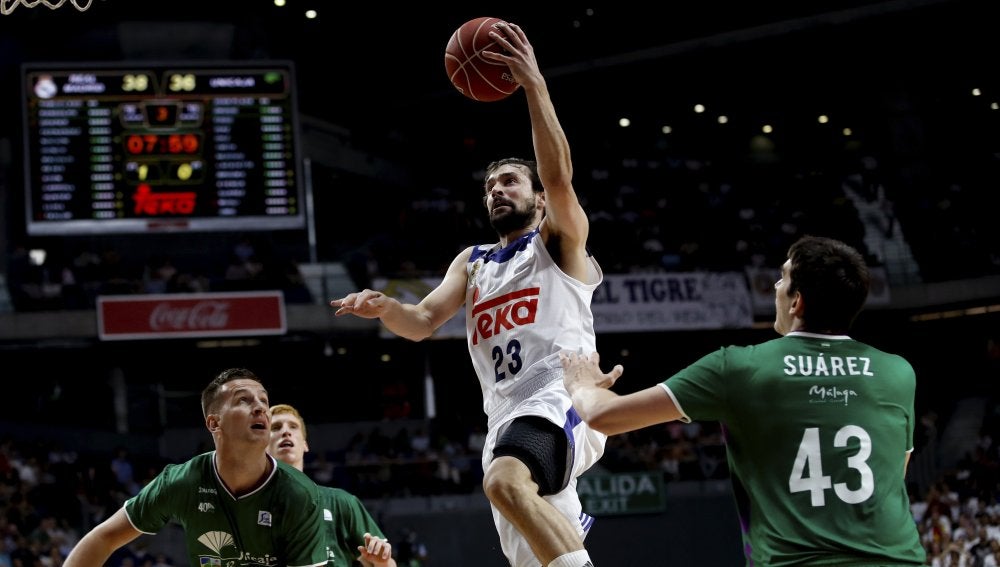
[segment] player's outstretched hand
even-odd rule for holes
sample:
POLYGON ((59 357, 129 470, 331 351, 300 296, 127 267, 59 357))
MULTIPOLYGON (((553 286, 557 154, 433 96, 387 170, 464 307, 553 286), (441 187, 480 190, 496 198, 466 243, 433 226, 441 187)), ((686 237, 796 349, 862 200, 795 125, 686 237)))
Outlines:
POLYGON ((594 388, 607 389, 611 388, 623 372, 623 366, 619 364, 614 366, 610 372, 606 373, 602 372, 599 365, 600 357, 598 353, 594 352, 588 355, 564 351, 559 354, 564 370, 564 384, 571 395, 579 388, 594 388))
POLYGON ((391 300, 393 299, 380 292, 369 289, 365 289, 361 291, 349 294, 343 298, 330 301, 332 307, 337 308, 335 315, 340 316, 349 314, 369 319, 381 317, 391 300))
POLYGON ((369 533, 364 534, 365 545, 357 547, 360 555, 356 559, 365 567, 395 567, 396 563, 392 557, 392 547, 388 540, 373 535, 369 533))

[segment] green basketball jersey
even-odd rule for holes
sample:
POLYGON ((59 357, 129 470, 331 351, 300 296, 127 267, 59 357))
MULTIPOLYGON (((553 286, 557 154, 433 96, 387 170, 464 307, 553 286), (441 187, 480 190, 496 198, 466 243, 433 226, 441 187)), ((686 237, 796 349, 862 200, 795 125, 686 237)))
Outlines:
POLYGON ((719 420, 723 426, 731 475, 749 565, 923 565, 925 556, 910 508, 904 478, 905 453, 913 448, 915 376, 911 365, 904 359, 845 337, 797 332, 756 346, 723 348, 700 359, 662 383, 687 420, 719 420))
POLYGON ((385 538, 384 534, 359 499, 354 495, 341 489, 319 486, 322 511, 329 539, 328 557, 332 566, 341 567, 349 567, 356 564, 355 559, 359 554, 357 547, 364 544, 364 532, 378 537, 385 538))
POLYGON ((183 526, 191 567, 206 566, 231 567, 299 567, 325 565, 327 561, 324 529, 317 488, 311 479, 293 467, 277 461, 271 475, 263 485, 252 493, 235 498, 217 476, 213 451, 195 457, 184 464, 169 465, 137 495, 126 502, 125 509, 129 519, 135 528, 144 533, 156 533, 172 520, 183 526))

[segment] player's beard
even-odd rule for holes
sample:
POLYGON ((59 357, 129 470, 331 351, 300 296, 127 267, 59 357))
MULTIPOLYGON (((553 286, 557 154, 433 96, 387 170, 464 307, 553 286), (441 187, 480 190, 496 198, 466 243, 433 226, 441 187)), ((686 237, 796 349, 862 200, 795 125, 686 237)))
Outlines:
POLYGON ((537 195, 532 194, 531 198, 519 206, 515 203, 511 204, 507 212, 497 215, 491 214, 489 218, 491 226, 496 230, 499 235, 505 235, 526 228, 531 227, 535 220, 535 211, 537 203, 537 195))

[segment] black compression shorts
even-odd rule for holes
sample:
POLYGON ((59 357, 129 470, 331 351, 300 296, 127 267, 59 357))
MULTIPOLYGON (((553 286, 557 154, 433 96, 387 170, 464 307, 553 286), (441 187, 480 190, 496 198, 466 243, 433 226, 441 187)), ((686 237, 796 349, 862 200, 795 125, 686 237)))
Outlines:
POLYGON ((523 462, 530 470, 533 478, 539 487, 538 494, 544 496, 554 494, 568 485, 572 454, 567 434, 564 430, 546 419, 536 416, 525 416, 514 419, 500 436, 493 451, 493 459, 502 456, 511 456, 523 462))

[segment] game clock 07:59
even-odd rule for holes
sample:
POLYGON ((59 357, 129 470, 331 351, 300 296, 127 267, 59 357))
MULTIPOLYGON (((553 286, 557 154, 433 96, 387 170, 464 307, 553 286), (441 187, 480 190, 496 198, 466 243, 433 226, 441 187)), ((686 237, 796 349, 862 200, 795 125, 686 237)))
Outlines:
POLYGON ((124 137, 124 143, 126 152, 131 155, 198 155, 202 147, 201 135, 193 133, 176 134, 162 134, 144 133, 142 134, 129 134, 124 137))

